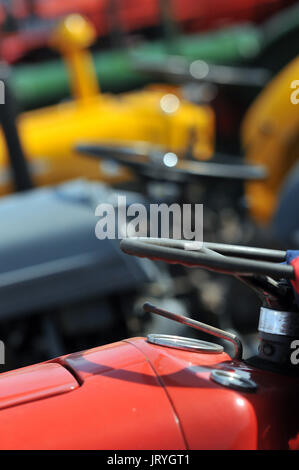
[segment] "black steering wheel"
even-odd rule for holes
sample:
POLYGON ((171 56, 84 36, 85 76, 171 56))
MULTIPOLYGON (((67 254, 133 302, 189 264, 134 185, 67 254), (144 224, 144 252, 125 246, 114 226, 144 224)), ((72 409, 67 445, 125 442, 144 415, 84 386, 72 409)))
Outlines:
POLYGON ((125 253, 136 256, 149 258, 155 260, 161 260, 173 264, 180 264, 191 267, 200 267, 212 271, 244 277, 253 275, 262 276, 270 276, 288 279, 295 279, 295 273, 292 265, 282 264, 285 260, 287 252, 283 251, 214 243, 203 243, 201 248, 198 242, 181 240, 149 238, 129 238, 121 241, 121 248, 125 253))
POLYGON ((196 161, 179 158, 175 153, 164 151, 160 148, 149 146, 139 146, 128 147, 113 145, 90 144, 86 143, 84 144, 79 144, 74 148, 79 153, 99 159, 104 159, 116 162, 130 169, 139 176, 156 180, 180 183, 185 183, 196 178, 206 178, 222 180, 236 180, 240 181, 259 180, 266 178, 266 171, 264 167, 250 165, 239 163, 232 163, 232 158, 224 156, 220 158, 214 158, 208 161, 196 161))

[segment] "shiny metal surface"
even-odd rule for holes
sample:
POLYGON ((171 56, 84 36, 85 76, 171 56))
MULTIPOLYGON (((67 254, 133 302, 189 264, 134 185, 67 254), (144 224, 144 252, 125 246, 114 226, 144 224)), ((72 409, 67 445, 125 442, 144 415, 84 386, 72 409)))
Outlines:
POLYGON ((200 322, 182 315, 175 314, 164 309, 159 308, 148 303, 144 303, 143 309, 147 312, 153 313, 157 314, 186 325, 216 337, 221 338, 230 342, 233 343, 234 349, 234 354, 233 358, 238 359, 242 358, 242 353, 243 349, 242 344, 238 337, 233 334, 200 322))
POLYGON ((238 373, 234 371, 227 371, 218 369, 214 369, 211 373, 211 379, 215 382, 226 387, 232 388, 238 390, 246 391, 251 392, 255 391, 257 388, 257 384, 252 380, 244 377, 238 373))
POLYGON ((200 340, 171 335, 157 334, 149 334, 147 337, 147 341, 152 344, 160 345, 161 346, 189 351, 214 354, 221 353, 223 352, 223 347, 217 344, 200 340))
POLYGON ((260 316, 258 330, 261 332, 285 336, 295 336, 299 334, 299 314, 295 312, 280 311, 266 308, 262 307, 260 311, 260 316))

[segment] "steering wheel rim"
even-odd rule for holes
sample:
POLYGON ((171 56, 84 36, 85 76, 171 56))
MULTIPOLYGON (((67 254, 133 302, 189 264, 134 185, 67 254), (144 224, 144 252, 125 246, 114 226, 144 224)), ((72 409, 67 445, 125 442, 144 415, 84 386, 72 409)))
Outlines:
POLYGON ((288 279, 295 279, 295 273, 292 266, 285 264, 281 264, 285 259, 286 252, 275 250, 266 250, 259 248, 255 248, 233 245, 214 244, 204 243, 201 249, 198 249, 198 242, 181 240, 161 239, 141 237, 139 238, 129 238, 121 240, 121 250, 128 254, 166 262, 172 264, 180 264, 186 266, 204 268, 208 270, 220 273, 245 276, 248 275, 259 275, 270 276, 288 279), (223 254, 225 252, 230 254, 230 256, 223 254))
POLYGON ((176 155, 170 152, 166 152, 156 147, 152 147, 148 146, 142 150, 137 147, 132 148, 124 146, 91 144, 83 143, 76 145, 75 150, 80 153, 95 158, 100 158, 108 160, 112 160, 134 171, 137 175, 149 178, 163 180, 170 182, 185 182, 190 179, 207 178, 222 180, 236 180, 240 181, 259 180, 265 179, 266 175, 266 171, 264 167, 251 165, 235 163, 233 164, 210 161, 192 161, 183 159, 179 159, 176 155), (165 158, 168 154, 177 159, 174 165, 165 163, 165 158))

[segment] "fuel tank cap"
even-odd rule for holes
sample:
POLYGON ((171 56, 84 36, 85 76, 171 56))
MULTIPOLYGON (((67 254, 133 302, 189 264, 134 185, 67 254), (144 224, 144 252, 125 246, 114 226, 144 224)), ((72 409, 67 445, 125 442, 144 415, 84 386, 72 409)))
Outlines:
POLYGON ((149 334, 147 337, 147 341, 152 344, 177 349, 188 351, 214 354, 217 353, 222 353, 224 349, 221 345, 196 339, 177 336, 172 335, 158 334, 149 334))

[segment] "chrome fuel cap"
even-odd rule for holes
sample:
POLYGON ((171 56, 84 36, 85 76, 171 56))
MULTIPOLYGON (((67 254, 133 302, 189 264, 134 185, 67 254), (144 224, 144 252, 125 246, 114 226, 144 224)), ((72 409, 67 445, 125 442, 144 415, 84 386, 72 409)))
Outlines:
POLYGON ((223 352, 223 346, 213 343, 195 339, 171 335, 157 334, 149 334, 147 337, 147 341, 152 344, 177 349, 194 352, 208 353, 213 354, 218 353, 218 354, 223 352))

